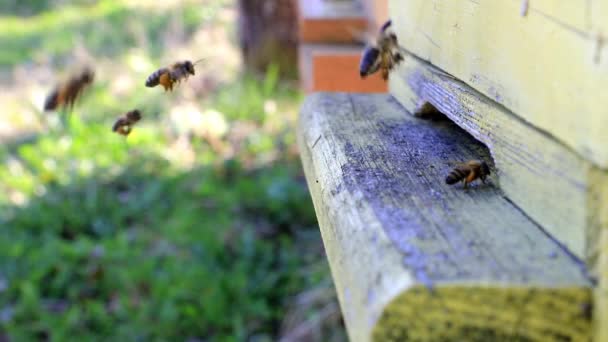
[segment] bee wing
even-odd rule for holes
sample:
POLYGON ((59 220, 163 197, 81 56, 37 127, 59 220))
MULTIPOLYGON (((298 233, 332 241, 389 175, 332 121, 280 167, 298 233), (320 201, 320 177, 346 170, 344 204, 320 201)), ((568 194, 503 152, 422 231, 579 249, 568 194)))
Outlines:
POLYGON ((466 162, 463 163, 462 161, 449 160, 444 162, 451 167, 456 167, 466 165, 466 162))
POLYGON ((199 64, 197 63, 203 62, 209 58, 202 58, 192 63, 194 65, 199 64))
POLYGON ((468 166, 475 170, 479 170, 480 169, 483 162, 479 160, 471 160, 467 162, 467 164, 468 166))
POLYGON ((376 44, 376 38, 373 34, 368 31, 364 31, 358 30, 354 28, 351 26, 347 26, 346 29, 352 36, 354 39, 356 41, 367 46, 375 46, 376 44))
POLYGON ((440 69, 426 60, 416 55, 405 48, 397 44, 396 49, 401 55, 400 59, 403 59, 403 56, 407 56, 414 59, 419 62, 426 64, 430 71, 436 75, 443 76, 449 78, 453 80, 459 80, 456 77, 440 69))

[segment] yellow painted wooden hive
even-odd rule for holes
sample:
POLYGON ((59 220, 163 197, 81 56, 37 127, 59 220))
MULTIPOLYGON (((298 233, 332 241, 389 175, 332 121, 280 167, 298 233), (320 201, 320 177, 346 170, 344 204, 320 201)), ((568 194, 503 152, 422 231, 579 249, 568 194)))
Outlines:
POLYGON ((421 59, 408 58, 391 78, 390 91, 408 111, 414 112, 426 103, 430 103, 488 147, 498 170, 500 186, 507 197, 552 236, 585 261, 596 281, 593 315, 596 341, 608 341, 608 14, 608 2, 603 0, 574 0, 570 1, 528 0, 485 1, 481 0, 389 0, 389 12, 401 46, 421 59), (446 77, 432 71, 435 66, 455 78, 446 77))
POLYGON ((381 1, 363 0, 372 20, 390 16, 401 47, 409 52, 389 79, 390 96, 335 93, 311 94, 302 106, 298 134, 298 144, 349 337, 354 341, 608 341, 608 94, 608 11, 608 0, 555 0, 388 0, 388 12, 382 11, 381 1), (488 161, 493 171, 490 183, 465 190, 444 183, 455 162, 474 158, 488 161))

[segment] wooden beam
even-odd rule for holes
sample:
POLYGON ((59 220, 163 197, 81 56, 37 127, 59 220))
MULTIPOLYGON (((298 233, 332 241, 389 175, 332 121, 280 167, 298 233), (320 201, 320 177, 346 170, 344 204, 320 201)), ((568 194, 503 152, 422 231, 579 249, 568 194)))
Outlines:
POLYGON ((306 92, 315 92, 319 91, 332 92, 339 91, 346 92, 369 93, 388 93, 388 83, 380 77, 380 73, 375 74, 365 79, 361 79, 358 72, 359 63, 364 46, 354 45, 300 44, 299 49, 300 80, 306 92))
POLYGON ((456 162, 476 158, 491 161, 488 150, 451 122, 418 119, 408 115, 392 97, 383 95, 318 94, 310 95, 302 107, 298 131, 298 141, 304 167, 349 335, 352 341, 396 339, 426 340, 446 336, 461 341, 486 341, 492 336, 537 341, 549 341, 564 338, 585 341, 589 339, 590 321, 582 308, 590 306, 590 281, 582 264, 542 231, 539 227, 502 195, 497 177, 489 185, 476 184, 466 192, 459 186, 447 186, 444 179, 456 162))
POLYGON ((365 32, 368 26, 367 19, 363 11, 363 7, 357 1, 336 1, 314 0, 298 0, 299 5, 298 18, 299 37, 301 43, 319 43, 323 44, 332 43, 354 43, 360 39, 356 36, 360 32, 365 32))
POLYGON ((608 169, 608 117, 605 113, 608 106, 608 98, 605 94, 608 75, 608 54, 605 43, 599 44, 603 26, 607 26, 603 1, 576 0, 563 2, 536 0, 528 0, 530 8, 526 16, 520 14, 523 1, 421 0, 389 0, 389 10, 401 45, 426 60, 457 77, 488 97, 501 104, 528 122, 551 135, 603 169, 608 169))
POLYGON ((400 68, 391 77, 391 92, 408 111, 415 112, 417 107, 426 102, 430 103, 477 139, 489 147, 500 174, 500 186, 509 198, 578 256, 582 258, 590 257, 589 252, 593 248, 588 238, 598 233, 592 225, 607 208, 595 208, 589 200, 590 189, 603 182, 608 183, 608 175, 578 154, 546 134, 534 128, 507 110, 460 81, 443 76, 427 64, 407 56, 400 68), (592 177, 592 170, 596 170, 596 177, 592 177))

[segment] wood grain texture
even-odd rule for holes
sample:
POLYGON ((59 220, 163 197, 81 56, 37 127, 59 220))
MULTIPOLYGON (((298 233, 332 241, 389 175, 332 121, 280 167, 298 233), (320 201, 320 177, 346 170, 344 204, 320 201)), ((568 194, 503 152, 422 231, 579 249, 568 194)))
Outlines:
POLYGON ((445 184, 445 178, 456 162, 476 158, 491 160, 487 149, 451 122, 423 120, 412 117, 389 95, 358 95, 317 93, 310 95, 302 107, 298 132, 298 141, 307 178, 350 338, 354 341, 381 340, 407 335, 411 339, 427 340, 436 336, 455 336, 464 341, 485 341, 476 337, 491 334, 508 340, 520 335, 531 341, 545 341, 564 336, 577 340, 589 340, 590 320, 580 313, 580 305, 590 302, 590 282, 581 263, 568 253, 502 195, 495 177, 490 185, 474 184, 469 191, 445 184), (562 315, 554 312, 555 308, 565 308, 562 315))
POLYGON ((589 194, 589 204, 598 215, 594 216, 591 223, 592 227, 591 231, 595 233, 590 239, 594 248, 591 252, 592 259, 590 263, 592 266, 592 273, 598 280, 598 285, 594 292, 594 311, 593 315, 595 328, 596 328, 595 341, 599 342, 608 341, 608 239, 608 208, 605 207, 608 202, 608 183, 605 179, 605 173, 595 169, 591 173, 591 178, 594 184, 589 194))
MULTIPOLYGON (((408 56, 391 79, 391 92, 407 110, 412 112, 427 101, 474 137, 489 147, 500 174, 500 186, 510 199, 578 256, 584 258, 588 257, 589 239, 594 233, 587 230, 593 217, 599 216, 589 204, 588 197, 591 188, 596 182, 590 178, 590 173, 595 167, 575 152, 529 125, 507 110, 461 82, 435 73, 431 67, 408 56)), ((608 176, 604 173, 600 180, 608 183, 608 176)))
POLYGON ((600 341, 608 340, 608 327, 598 322, 608 322, 608 206, 608 173, 582 157, 572 150, 532 127, 507 110, 461 82, 434 72, 434 67, 407 56, 405 61, 391 79, 391 91, 406 109, 413 112, 429 103, 490 148, 496 167, 500 172, 500 187, 509 198, 545 229, 577 255, 585 259, 599 281, 595 301, 597 327, 602 329, 600 341))
POLYGON ((606 86, 608 75, 608 59, 607 44, 598 44, 598 35, 601 31, 594 23, 607 22, 600 0, 594 1, 529 1, 530 9, 525 17, 520 14, 522 1, 424 0, 390 0, 389 9, 401 45, 426 60, 457 77, 490 98, 506 107, 533 125, 550 134, 602 168, 608 169, 608 124, 606 86))

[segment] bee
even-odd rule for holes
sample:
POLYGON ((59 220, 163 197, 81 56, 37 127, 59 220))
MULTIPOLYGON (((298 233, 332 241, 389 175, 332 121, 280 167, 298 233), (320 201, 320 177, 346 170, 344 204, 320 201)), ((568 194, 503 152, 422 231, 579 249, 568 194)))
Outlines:
POLYGON ((374 46, 367 46, 364 50, 361 57, 359 70, 361 78, 364 78, 380 70, 383 79, 387 80, 391 70, 403 60, 403 56, 400 50, 396 34, 389 30, 392 24, 392 20, 389 20, 381 27, 374 46))
POLYGON ((47 97, 44 104, 44 111, 49 111, 57 109, 59 107, 67 107, 72 108, 76 100, 87 86, 88 86, 93 82, 94 76, 94 72, 88 68, 85 68, 80 74, 72 76, 68 81, 57 86, 47 97))
POLYGON ((182 79, 186 79, 191 75, 195 75, 194 65, 205 59, 201 59, 193 63, 188 60, 182 62, 178 62, 169 67, 161 68, 152 73, 147 79, 145 83, 146 87, 154 87, 161 84, 166 91, 171 89, 172 92, 174 83, 179 83, 182 79))
POLYGON ((462 180, 464 183, 464 188, 466 189, 470 183, 479 178, 484 183, 487 176, 490 175, 490 169, 486 162, 478 160, 471 160, 463 164, 456 166, 445 179, 447 185, 451 185, 456 183, 462 180))
POLYGON ((117 119, 112 128, 112 131, 125 136, 128 136, 131 131, 133 126, 137 122, 141 119, 141 112, 136 109, 126 113, 121 117, 117 119))

